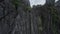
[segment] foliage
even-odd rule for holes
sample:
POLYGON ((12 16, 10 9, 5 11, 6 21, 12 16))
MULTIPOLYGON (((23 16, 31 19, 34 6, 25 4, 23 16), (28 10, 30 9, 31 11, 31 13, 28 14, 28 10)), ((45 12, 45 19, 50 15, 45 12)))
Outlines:
POLYGON ((39 21, 38 25, 38 28, 39 34, 41 34, 43 30, 42 25, 42 21, 41 16, 38 17, 38 23, 39 21))
POLYGON ((14 5, 18 5, 18 2, 20 1, 16 0, 12 0, 12 2, 14 5))
MULTIPOLYGON (((43 11, 42 13, 44 12, 45 13, 44 11, 48 11, 49 14, 50 14, 51 22, 50 22, 51 27, 50 27, 52 31, 54 34, 58 34, 58 30, 57 29, 59 29, 57 28, 58 20, 59 20, 59 17, 58 17, 58 12, 57 12, 57 9, 55 8, 55 6, 46 6, 46 5, 42 6, 39 8, 41 11, 43 11)), ((42 20, 42 19, 41 19, 42 20)), ((44 24, 44 23, 43 24, 44 24)), ((40 24, 41 25, 41 24, 40 24)), ((41 26, 40 26, 41 27, 41 26)))
POLYGON ((12 0, 12 3, 15 7, 17 11, 17 5, 18 7, 19 1, 17 0, 12 0))
POLYGON ((30 6, 26 6, 22 1, 23 0, 17 1, 19 0, 13 0, 12 3, 13 3, 13 5, 14 3, 16 10, 18 5, 24 8, 22 9, 25 11, 31 10, 31 7, 30 6))
POLYGON ((50 11, 51 15, 51 22, 52 30, 54 34, 58 34, 57 27, 57 25, 56 25, 58 22, 58 14, 56 8, 53 6, 51 7, 50 8, 51 13, 50 11))
POLYGON ((24 11, 30 11, 31 9, 31 7, 29 6, 24 6, 24 11))

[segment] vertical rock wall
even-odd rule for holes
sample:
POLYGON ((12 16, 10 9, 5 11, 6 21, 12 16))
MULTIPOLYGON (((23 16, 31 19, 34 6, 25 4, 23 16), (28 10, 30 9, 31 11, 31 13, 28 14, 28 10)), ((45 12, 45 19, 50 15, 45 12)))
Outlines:
POLYGON ((50 5, 54 5, 55 1, 56 0, 46 0, 46 4, 52 6, 50 5))
MULTIPOLYGON (((51 19, 50 18, 51 16, 49 12, 48 13, 49 9, 47 8, 46 10, 46 7, 42 6, 44 8, 41 8, 41 6, 39 6, 35 8, 35 7, 30 10, 28 9, 30 6, 29 0, 16 0, 18 1, 18 5, 16 7, 15 4, 13 4, 12 0, 4 0, 0 2, 0 34, 39 34, 39 32, 42 34, 54 34, 51 32, 51 28, 49 27, 51 27, 50 23, 51 25, 50 21, 51 19), (40 27, 41 29, 40 30, 42 31, 39 31, 39 22, 42 27, 40 27), (42 26, 41 24, 42 22, 42 26), (40 19, 39 20, 39 18, 40 18, 40 19), (42 20, 42 18, 43 18, 43 19, 42 20)), ((58 11, 58 15, 60 13, 59 10, 59 5, 58 7, 59 3, 56 3, 56 7, 58 11)), ((54 2, 55 0, 52 1, 52 0, 49 1, 47 0, 48 3, 52 2, 50 1, 54 2)))
POLYGON ((5 0, 2 2, 0 2, 0 34, 12 34, 13 29, 14 30, 16 22, 15 24, 16 13, 16 10, 13 8, 15 8, 14 5, 9 1, 11 0, 5 0))
POLYGON ((17 0, 22 3, 21 4, 19 3, 17 7, 17 10, 14 4, 12 4, 12 0, 4 0, 4 1, 0 3, 0 34, 30 34, 31 32, 31 26, 30 22, 31 24, 30 15, 29 11, 24 12, 26 11, 24 11, 25 7, 30 6, 28 2, 30 1, 26 0, 27 1, 23 0, 19 1, 21 0, 17 0), (26 5, 25 3, 26 1, 26 5))

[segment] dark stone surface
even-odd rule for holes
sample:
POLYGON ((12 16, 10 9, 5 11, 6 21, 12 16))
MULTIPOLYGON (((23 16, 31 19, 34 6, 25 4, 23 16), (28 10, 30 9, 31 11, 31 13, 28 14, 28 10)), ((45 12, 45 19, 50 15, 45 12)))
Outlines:
POLYGON ((46 0, 46 4, 49 5, 54 5, 55 1, 56 0, 46 0))
MULTIPOLYGON (((25 9, 24 11, 25 7, 30 6, 29 0, 20 0, 22 1, 18 0, 19 2, 17 8, 17 10, 14 4, 13 5, 11 1, 13 0, 4 0, 4 1, 0 3, 0 34, 38 34, 38 24, 39 22, 40 24, 39 19, 41 15, 42 23, 45 23, 41 25, 43 25, 43 30, 45 30, 41 33, 44 34, 52 34, 51 30, 52 29, 48 27, 50 27, 49 23, 50 25, 50 15, 48 11, 50 11, 45 8, 47 7, 39 6, 32 8, 32 10, 28 11, 29 10, 25 11, 25 9), (21 4, 20 5, 20 3, 21 3, 21 4), (42 7, 44 8, 41 8, 42 7), (42 20, 42 18, 43 18, 43 19, 42 20)), ((60 18, 60 7, 57 5, 59 5, 59 1, 58 4, 57 2, 55 7, 57 8, 59 16, 60 18)), ((60 21, 59 20, 59 22, 60 22, 60 21)))

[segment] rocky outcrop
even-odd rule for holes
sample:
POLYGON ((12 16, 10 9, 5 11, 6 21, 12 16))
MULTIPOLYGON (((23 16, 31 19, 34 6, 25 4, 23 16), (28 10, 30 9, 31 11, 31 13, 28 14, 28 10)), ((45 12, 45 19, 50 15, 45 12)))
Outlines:
POLYGON ((17 15, 17 13, 14 6, 11 2, 11 0, 5 0, 2 2, 0 2, 0 34, 12 34, 15 27, 15 23, 16 25, 15 20, 15 19, 17 15))
MULTIPOLYGON (((40 17, 42 21, 43 24, 42 24, 42 28, 43 30, 42 30, 42 34, 54 34, 54 33, 58 33, 59 34, 60 33, 59 24, 60 24, 59 22, 60 22, 60 5, 59 4, 60 4, 60 1, 59 1, 55 4, 55 1, 52 1, 52 0, 49 1, 47 0, 47 3, 45 5, 42 6, 40 5, 35 6, 32 8, 32 11, 35 17, 36 17, 36 21, 38 20, 37 18, 40 17), (57 17, 56 16, 57 20, 54 22, 54 18, 52 18, 52 16, 55 16, 51 14, 52 11, 57 11, 55 12, 57 16, 57 17), (54 24, 55 24, 56 26, 55 26, 56 27, 56 32, 54 32, 52 31, 52 28, 55 27, 51 25, 53 21, 54 24), (50 1, 52 1, 52 2, 50 2, 50 1), (47 3, 49 3, 48 5, 47 3), (55 4, 54 6, 53 4, 55 4), (51 3, 51 4, 50 4, 51 3), (52 4, 52 5, 51 4, 52 4)), ((41 27, 37 27, 37 28, 41 28, 41 27)), ((34 23, 36 23, 35 21, 34 23)), ((39 22, 37 22, 39 24, 39 22)), ((39 30, 39 29, 38 29, 39 30)), ((41 31, 40 31, 41 32, 41 31)), ((41 34, 41 33, 40 34, 41 34)))
POLYGON ((18 6, 14 6, 16 5, 12 3, 12 0, 5 0, 2 2, 0 2, 0 34, 30 34, 31 32, 30 20, 31 22, 30 18, 29 14, 30 15, 29 11, 25 11, 24 9, 28 6, 30 6, 28 2, 30 1, 26 0, 20 0, 22 1, 18 0, 20 3, 18 3, 18 6))
MULTIPOLYGON (((59 12, 60 13, 59 11, 60 11, 59 8, 60 7, 59 3, 60 4, 59 1, 55 4, 55 6, 53 6, 54 5, 54 2, 55 0, 53 0, 53 1, 52 0, 49 0, 50 1, 46 0, 47 1, 45 5, 42 6, 41 5, 35 6, 33 8, 30 8, 30 3, 29 3, 29 0, 3 0, 2 1, 0 0, 0 34, 39 34, 40 33, 40 34, 53 34, 52 30, 51 30, 51 14, 50 14, 51 7, 53 9, 53 8, 56 8, 58 13, 58 18, 60 16, 59 12), (51 4, 51 6, 49 6, 51 4), (17 2, 16 2, 17 1, 17 2), (51 1, 52 1, 52 2, 51 1), (49 5, 48 4, 49 4, 49 5)), ((58 22, 60 22, 58 19, 58 22)), ((60 26, 58 25, 59 23, 57 25, 60 26)))
POLYGON ((60 0, 58 0, 55 4, 55 6, 60 6, 59 3, 60 5, 60 0))
POLYGON ((46 4, 49 5, 54 5, 55 1, 56 0, 46 0, 46 4))

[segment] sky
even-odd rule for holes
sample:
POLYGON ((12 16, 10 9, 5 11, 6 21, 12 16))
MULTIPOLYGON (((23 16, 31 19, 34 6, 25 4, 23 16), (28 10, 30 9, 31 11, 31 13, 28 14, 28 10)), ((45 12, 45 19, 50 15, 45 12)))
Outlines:
MULTIPOLYGON (((30 2, 31 7, 34 5, 41 5, 39 4, 44 5, 46 1, 46 0, 29 0, 30 2)), ((59 0, 55 0, 57 1, 59 0)))

